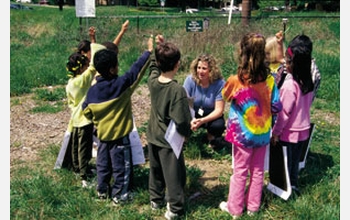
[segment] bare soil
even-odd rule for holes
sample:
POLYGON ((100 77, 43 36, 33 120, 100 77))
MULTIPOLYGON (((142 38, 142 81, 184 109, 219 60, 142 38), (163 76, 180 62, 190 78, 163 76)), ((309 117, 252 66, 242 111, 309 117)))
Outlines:
MULTIPOLYGON (((52 145, 61 145, 70 115, 70 110, 66 108, 62 111, 54 114, 46 113, 32 113, 31 110, 37 106, 37 102, 33 98, 31 94, 18 97, 11 97, 10 118, 10 166, 11 170, 15 166, 24 162, 28 165, 33 164, 40 159, 40 151, 46 147, 52 145)), ((187 165, 195 165, 201 169, 204 174, 200 180, 204 187, 209 188, 219 185, 219 176, 224 172, 231 172, 231 166, 230 162, 210 160, 186 160, 187 165)), ((136 126, 140 127, 148 120, 150 108, 150 101, 149 92, 146 86, 139 86, 132 96, 133 110, 136 126)), ((144 147, 147 143, 145 135, 141 133, 141 140, 144 147)))

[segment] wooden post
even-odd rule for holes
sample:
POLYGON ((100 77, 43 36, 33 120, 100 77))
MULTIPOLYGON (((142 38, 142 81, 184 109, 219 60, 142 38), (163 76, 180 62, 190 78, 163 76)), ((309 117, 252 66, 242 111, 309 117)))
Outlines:
POLYGON ((249 20, 251 16, 251 1, 249 0, 243 0, 242 2, 242 6, 241 21, 244 26, 247 26, 249 24, 249 20))

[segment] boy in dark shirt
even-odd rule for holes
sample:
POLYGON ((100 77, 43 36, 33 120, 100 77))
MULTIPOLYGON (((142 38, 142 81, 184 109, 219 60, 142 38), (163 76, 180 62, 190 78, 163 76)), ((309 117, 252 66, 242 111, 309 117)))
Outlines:
POLYGON ((171 146, 165 138, 165 134, 171 120, 175 123, 177 132, 184 137, 189 137, 191 133, 190 124, 192 117, 190 111, 187 94, 184 88, 173 79, 179 68, 181 55, 179 50, 174 44, 164 41, 163 36, 159 35, 156 38, 157 46, 155 50, 155 57, 151 56, 150 75, 148 81, 151 99, 151 110, 147 133, 150 166, 149 187, 151 206, 152 210, 162 208, 167 202, 167 211, 164 216, 168 219, 173 219, 184 214, 184 188, 186 181, 186 169, 182 148, 178 159, 171 146))

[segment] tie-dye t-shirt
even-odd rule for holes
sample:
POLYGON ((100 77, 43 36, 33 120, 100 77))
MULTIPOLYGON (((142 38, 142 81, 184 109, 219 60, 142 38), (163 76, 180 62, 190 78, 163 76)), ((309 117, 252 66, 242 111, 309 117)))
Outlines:
POLYGON ((228 79, 222 91, 223 98, 227 101, 231 102, 228 120, 227 123, 226 135, 225 139, 237 146, 252 148, 267 146, 270 141, 271 124, 272 118, 272 113, 277 113, 282 109, 282 105, 280 101, 279 92, 275 83, 274 79, 271 74, 267 77, 266 81, 255 84, 242 84, 239 80, 237 75, 231 75, 228 79))

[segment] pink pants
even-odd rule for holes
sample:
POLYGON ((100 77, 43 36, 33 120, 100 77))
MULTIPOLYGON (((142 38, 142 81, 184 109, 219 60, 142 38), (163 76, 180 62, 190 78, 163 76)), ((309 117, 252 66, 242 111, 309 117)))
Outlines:
POLYGON ((229 212, 233 215, 242 215, 245 205, 249 211, 256 212, 259 210, 261 202, 261 197, 263 188, 264 174, 264 161, 266 149, 266 146, 257 148, 253 148, 239 147, 233 145, 233 152, 234 162, 233 175, 231 176, 229 190, 227 205, 229 212), (246 194, 245 191, 247 182, 248 170, 250 174, 249 179, 249 183, 246 194))

